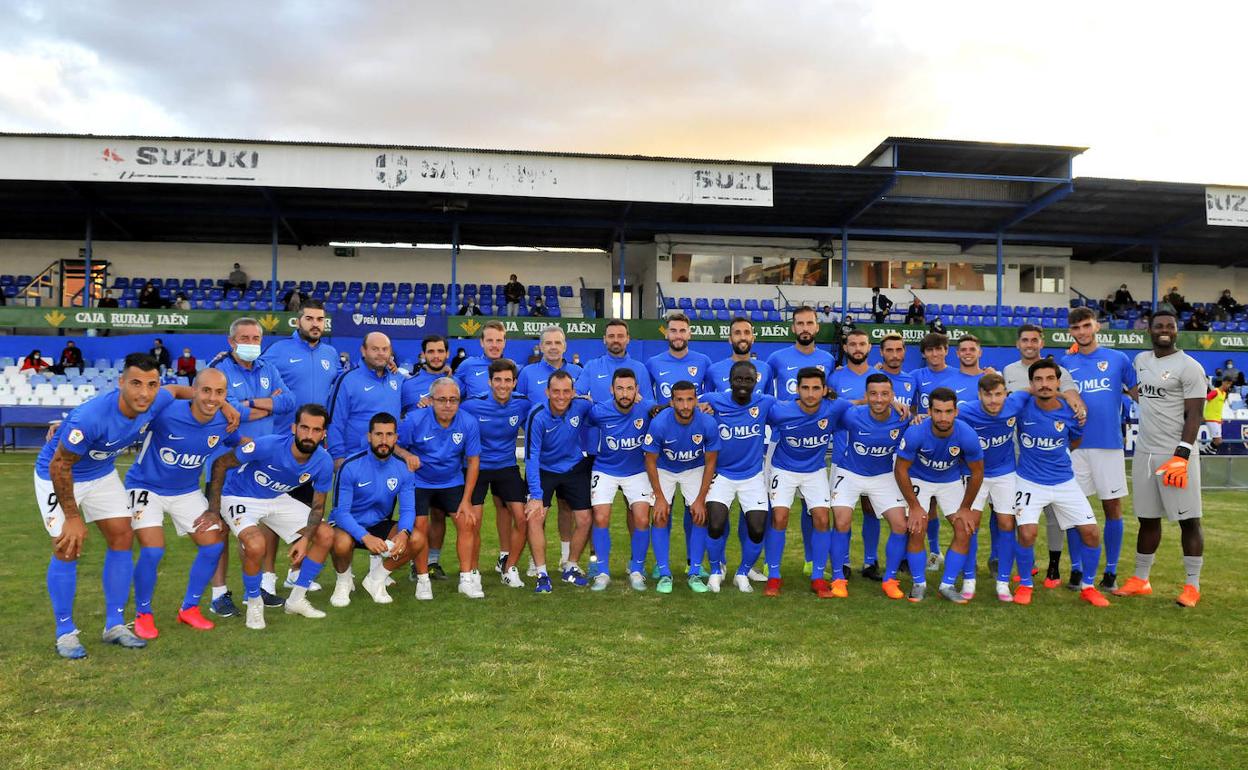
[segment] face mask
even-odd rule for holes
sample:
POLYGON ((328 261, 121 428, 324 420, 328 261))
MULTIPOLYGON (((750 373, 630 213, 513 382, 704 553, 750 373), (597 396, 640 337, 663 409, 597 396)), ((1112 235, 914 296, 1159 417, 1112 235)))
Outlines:
POLYGON ((261 347, 257 344, 238 344, 235 351, 239 358, 247 362, 253 362, 261 355, 261 347))
POLYGON ((183 352, 183 356, 186 357, 190 357, 192 351, 188 350, 184 350, 183 352))

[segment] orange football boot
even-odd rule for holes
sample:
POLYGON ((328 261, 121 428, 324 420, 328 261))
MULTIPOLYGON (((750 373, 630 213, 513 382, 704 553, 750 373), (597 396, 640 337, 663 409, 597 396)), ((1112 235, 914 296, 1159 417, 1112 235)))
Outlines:
POLYGON ((1130 576, 1126 583, 1111 591, 1114 596, 1146 596, 1152 594, 1152 587, 1148 580, 1141 579, 1135 576, 1130 576))
POLYGON ((881 585, 883 591, 888 598, 896 600, 905 598, 905 594, 900 588, 898 581, 894 579, 883 581, 881 585))
POLYGON ((768 597, 775 597, 780 594, 781 586, 781 578, 768 578, 763 592, 763 596, 768 597))
POLYGON ((1201 597, 1200 591, 1194 586, 1190 584, 1185 584, 1181 592, 1176 600, 1177 604, 1184 607, 1194 607, 1199 601, 1201 597))
POLYGON ((1033 588, 1029 586, 1024 586, 1020 585, 1015 591, 1013 597, 1013 604, 1028 605, 1032 602, 1033 588))
POLYGON ((1087 586, 1082 589, 1080 593, 1080 598, 1097 607, 1109 607, 1109 602, 1094 586, 1087 586))
POLYGON ((820 578, 811 581, 811 590, 820 598, 833 598, 832 589, 826 579, 820 578))
POLYGON ((159 632, 154 622, 154 616, 150 613, 136 614, 134 626, 134 630, 136 635, 143 639, 150 640, 158 638, 159 632))
POLYGON ((837 598, 847 598, 848 596, 847 580, 842 578, 833 581, 831 585, 831 596, 837 598))
POLYGON ((207 631, 214 628, 216 624, 202 616, 200 609, 196 606, 188 609, 181 609, 177 614, 177 621, 187 625, 194 629, 207 631))

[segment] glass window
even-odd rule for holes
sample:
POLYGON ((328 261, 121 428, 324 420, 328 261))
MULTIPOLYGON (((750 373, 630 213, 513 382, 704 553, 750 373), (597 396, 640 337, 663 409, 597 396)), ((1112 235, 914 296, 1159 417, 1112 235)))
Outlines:
POLYGON ((849 285, 862 287, 889 286, 889 275, 890 265, 887 260, 874 261, 856 260, 850 258, 848 270, 849 285))
POLYGON ((942 290, 947 287, 948 271, 946 266, 935 262, 916 260, 893 260, 891 264, 891 288, 898 289, 908 288, 913 289, 942 290))
MULTIPOLYGON (((986 271, 991 271, 995 279, 995 265, 988 265, 964 262, 954 262, 948 264, 948 279, 947 288, 952 290, 971 291, 982 291, 986 289, 984 278, 986 271)), ((993 287, 995 289, 995 281, 993 287)))
POLYGON ((675 253, 672 256, 672 281, 677 282, 708 283, 732 283, 732 255, 675 253))
POLYGON ((751 256, 737 255, 734 259, 735 273, 733 282, 739 284, 826 286, 828 281, 828 260, 821 258, 798 258, 779 256, 751 256))
POLYGON ((1065 266, 1056 265, 1043 265, 1021 264, 1019 270, 1019 292, 1029 293, 1064 294, 1066 290, 1065 266))

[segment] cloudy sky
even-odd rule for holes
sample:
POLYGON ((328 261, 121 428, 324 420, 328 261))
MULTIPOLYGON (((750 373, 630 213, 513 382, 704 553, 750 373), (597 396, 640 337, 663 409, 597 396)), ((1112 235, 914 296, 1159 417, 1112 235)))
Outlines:
POLYGON ((0 131, 139 134, 389 143, 840 163, 856 163, 886 135, 913 136, 1089 146, 1075 170, 1080 175, 1248 184, 1248 54, 1244 45, 1248 3, 1048 2, 666 2, 342 2, 152 3, 0 0, 0 131))

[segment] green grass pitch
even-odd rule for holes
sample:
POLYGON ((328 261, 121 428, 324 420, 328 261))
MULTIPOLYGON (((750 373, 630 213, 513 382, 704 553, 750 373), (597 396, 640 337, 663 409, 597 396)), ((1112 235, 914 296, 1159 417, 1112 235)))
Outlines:
MULTIPOLYGON (((615 580, 605 595, 558 584, 549 597, 502 587, 491 569, 483 576, 487 599, 473 602, 456 595, 453 581, 435 584, 436 601, 418 604, 404 575, 391 606, 376 606, 358 589, 348 609, 328 607, 332 572, 312 601, 330 616, 316 621, 268 611, 269 629, 250 633, 236 617, 209 633, 194 632, 173 622, 193 547, 171 530, 155 603, 162 637, 140 652, 107 647, 100 642, 102 538, 92 528, 80 569, 76 614, 90 658, 64 662, 54 655, 44 576, 49 550, 31 495, 31 453, 0 456, 0 641, 0 765, 7 767, 161 767, 692 768, 1129 767, 1236 768, 1248 765, 1248 540, 1244 493, 1207 493, 1204 600, 1190 611, 1173 604, 1182 577, 1177 528, 1168 524, 1153 576, 1156 595, 1094 610, 1065 589, 1039 590, 1031 608, 997 604, 981 562, 979 598, 962 608, 931 597, 921 605, 887 601, 874 583, 852 579, 849 600, 816 600, 801 577, 798 525, 790 526, 785 593, 775 601, 735 592, 694 596, 679 578, 673 595, 633 594, 621 571, 629 549, 620 505, 614 518, 615 580)), ((492 512, 487 510, 483 564, 496 552, 492 512)), ((1122 575, 1130 574, 1136 524, 1129 518, 1122 575)), ((679 521, 673 537, 673 563, 684 561, 679 521)), ((558 548, 554 521, 547 522, 552 551, 558 548)), ((230 586, 241 595, 235 558, 230 586)), ((448 541, 447 572, 454 572, 454 552, 448 541)), ((367 567, 357 555, 357 581, 367 567)))

